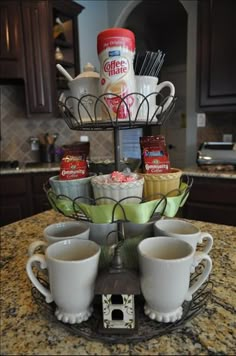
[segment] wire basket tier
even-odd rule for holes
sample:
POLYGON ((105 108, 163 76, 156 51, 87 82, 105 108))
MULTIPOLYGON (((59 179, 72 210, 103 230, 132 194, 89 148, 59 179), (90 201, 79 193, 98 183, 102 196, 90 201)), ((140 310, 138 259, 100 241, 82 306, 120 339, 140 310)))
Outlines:
POLYGON ((107 130, 135 128, 141 128, 147 126, 161 126, 170 116, 174 109, 177 98, 172 96, 164 96, 163 94, 155 92, 145 96, 140 93, 135 92, 129 94, 124 97, 115 94, 107 93, 100 95, 99 97, 89 94, 84 95, 80 98, 62 95, 58 102, 59 109, 62 115, 70 129, 75 130, 87 131, 94 130, 107 130), (107 96, 112 97, 112 99, 116 100, 116 107, 115 112, 110 109, 104 100, 107 96), (131 97, 135 97, 135 109, 130 110, 129 102, 131 97), (126 113, 126 119, 119 119, 119 113, 124 110, 126 113), (156 105, 150 105, 150 99, 155 97, 156 105))
POLYGON ((126 200, 130 198, 130 196, 119 201, 106 197, 101 197, 96 199, 89 197, 79 196, 72 199, 64 195, 57 195, 52 189, 48 182, 44 184, 44 190, 53 209, 67 217, 79 220, 90 221, 88 222, 105 224, 123 221, 129 221, 135 223, 146 223, 153 219, 157 219, 163 216, 169 217, 173 217, 178 213, 179 208, 183 206, 187 199, 194 179, 184 176, 181 179, 179 188, 171 191, 166 194, 165 195, 157 192, 152 198, 154 200, 145 199, 131 196, 137 199, 140 203, 126 203, 126 200), (99 205, 99 200, 105 199, 110 200, 110 204, 103 204, 99 205))
MULTIPOLYGON (((183 314, 181 319, 172 323, 167 323, 157 322, 148 318, 143 311, 144 303, 144 299, 142 295, 136 297, 136 303, 137 312, 136 316, 138 321, 138 327, 135 333, 129 335, 110 333, 112 334, 105 334, 100 331, 100 325, 102 318, 102 307, 96 295, 93 304, 93 312, 90 318, 80 324, 66 324, 61 321, 58 321, 54 314, 56 306, 54 302, 47 304, 45 299, 35 287, 32 288, 32 294, 34 299, 38 306, 41 313, 46 319, 63 327, 69 332, 80 337, 84 337, 89 340, 107 343, 118 344, 130 344, 139 342, 143 342, 148 340, 166 335, 176 331, 185 334, 185 325, 203 311, 211 297, 213 284, 210 280, 203 284, 195 294, 190 302, 184 302, 183 306, 183 314)), ((190 286, 199 276, 203 267, 200 263, 191 277, 190 286)), ((43 284, 48 288, 48 284, 44 274, 40 279, 43 284)))

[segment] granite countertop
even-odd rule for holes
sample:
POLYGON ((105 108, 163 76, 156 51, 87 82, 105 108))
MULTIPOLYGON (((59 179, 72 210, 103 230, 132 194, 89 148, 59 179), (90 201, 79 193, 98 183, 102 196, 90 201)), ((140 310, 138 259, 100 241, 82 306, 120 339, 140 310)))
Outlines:
POLYGON ((201 168, 197 166, 193 166, 193 167, 184 168, 183 171, 185 174, 198 177, 217 178, 232 179, 236 179, 236 170, 228 171, 209 171, 206 169, 201 169, 201 168))
POLYGON ((20 174, 31 173, 50 172, 58 172, 60 169, 60 163, 38 163, 26 164, 22 163, 16 168, 2 168, 0 171, 0 175, 13 174, 20 174))
MULTIPOLYGON (((11 174, 18 174, 48 172, 58 172, 60 169, 60 163, 39 163, 31 165, 20 164, 20 167, 16 169, 11 168, 9 169, 1 169, 0 171, 0 175, 11 174)), ((193 176, 212 178, 213 178, 236 179, 236 170, 232 171, 224 171, 210 172, 205 169, 202 169, 197 166, 191 166, 193 167, 182 168, 183 173, 193 176)))
POLYGON ((210 278, 213 283, 212 295, 205 308, 196 316, 187 322, 183 327, 169 334, 143 342, 137 342, 133 344, 106 344, 96 340, 90 341, 74 334, 69 330, 63 327, 58 321, 54 321, 44 315, 33 298, 31 291, 32 285, 26 274, 27 248, 32 241, 42 238, 43 229, 49 224, 65 220, 65 217, 51 210, 0 228, 1 229, 1 329, 0 346, 2 355, 43 355, 54 355, 58 354, 69 355, 152 355, 165 354, 169 355, 198 354, 235 354, 236 345, 235 312, 236 304, 235 295, 236 285, 235 281, 236 269, 236 227, 212 224, 198 221, 194 222, 197 226, 213 235, 214 239, 214 246, 210 253, 213 261, 213 268, 210 278))

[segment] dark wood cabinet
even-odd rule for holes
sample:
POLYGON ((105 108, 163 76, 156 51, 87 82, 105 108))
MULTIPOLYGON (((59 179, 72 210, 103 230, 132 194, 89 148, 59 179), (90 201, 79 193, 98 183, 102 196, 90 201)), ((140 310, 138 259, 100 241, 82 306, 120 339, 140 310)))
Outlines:
POLYGON ((216 223, 236 226, 236 179, 228 179, 197 177, 193 177, 194 181, 188 198, 180 213, 183 218, 198 220, 216 223))
POLYGON ((59 172, 44 172, 36 173, 0 175, 0 226, 3 226, 52 208, 43 189, 43 184, 47 182, 50 177, 59 173, 59 172))
POLYGON ((24 78, 24 56, 22 55, 24 51, 23 44, 23 37, 21 17, 21 7, 19 1, 13 1, 1 0, 0 3, 0 79, 24 78))
POLYGON ((56 68, 56 63, 55 54, 56 48, 60 48, 62 54, 64 59, 62 63, 71 69, 73 76, 79 74, 80 69, 78 31, 78 15, 82 11, 83 7, 71 0, 34 0, 6 1, 0 0, 1 37, 0 50, 0 79, 23 79, 25 87, 26 107, 27 116, 31 117, 35 116, 40 117, 53 117, 58 116, 58 110, 57 99, 59 94, 58 89, 58 74, 56 68), (61 41, 56 37, 54 37, 54 30, 58 17, 61 22, 66 24, 65 29, 65 40, 61 41))
POLYGON ((38 173, 32 174, 31 181, 33 205, 33 214, 36 214, 52 208, 43 189, 43 185, 47 182, 50 177, 55 175, 57 174, 50 172, 52 173, 38 173))
POLYGON ((30 176, 23 174, 21 175, 6 175, 0 176, 0 226, 5 225, 24 218, 30 216, 32 211, 31 195, 30 188, 30 176))
POLYGON ((54 53, 52 45, 52 23, 52 19, 50 5, 49 1, 22 1, 22 14, 23 30, 25 46, 25 64, 26 68, 25 83, 25 87, 28 116, 33 114, 56 113, 56 99, 55 78, 55 71, 52 66, 55 66, 54 53))
POLYGON ((236 111, 236 21, 236 4, 235 0, 202 0, 198 2, 198 62, 197 74, 198 88, 198 111, 236 111))
MULTIPOLYGON (((79 35, 78 14, 85 8, 77 3, 71 2, 65 6, 64 1, 53 0, 53 9, 54 29, 55 27, 55 23, 58 18, 62 21, 64 30, 63 37, 62 39, 60 36, 54 38, 54 49, 59 48, 63 56, 63 59, 56 59, 56 63, 61 64, 70 74, 73 77, 77 76, 80 72, 79 40, 79 35)), ((57 83, 57 87, 60 91, 60 89, 68 89, 67 81, 63 75, 58 71, 56 73, 57 83)))

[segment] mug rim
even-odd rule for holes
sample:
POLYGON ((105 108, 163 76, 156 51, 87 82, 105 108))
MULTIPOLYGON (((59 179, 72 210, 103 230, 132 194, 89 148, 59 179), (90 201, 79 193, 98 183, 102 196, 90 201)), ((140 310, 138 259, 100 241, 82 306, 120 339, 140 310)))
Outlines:
POLYGON ((187 260, 192 257, 195 253, 194 249, 193 248, 188 242, 181 240, 173 239, 172 237, 166 236, 153 236, 155 237, 151 237, 143 239, 138 245, 138 252, 140 256, 140 257, 144 258, 148 260, 156 261, 160 261, 164 263, 175 263, 179 261, 183 261, 187 260), (171 244, 176 245, 180 245, 184 246, 189 250, 188 254, 182 257, 174 258, 171 259, 169 258, 154 257, 150 256, 140 249, 144 246, 141 246, 146 244, 152 240, 153 241, 165 241, 171 244))
POLYGON ((60 175, 54 175, 56 176, 52 176, 49 178, 49 182, 58 182, 63 184, 64 183, 68 183, 68 182, 72 183, 89 182, 91 180, 91 176, 88 177, 78 178, 67 180, 60 179, 60 175))
POLYGON ((154 76, 142 75, 135 75, 135 78, 144 79, 148 79, 152 81, 156 80, 155 81, 157 85, 159 81, 159 78, 154 76))
POLYGON ((154 224, 154 228, 156 227, 158 230, 166 233, 170 235, 171 236, 181 236, 179 235, 186 236, 191 236, 199 234, 201 231, 198 227, 191 223, 187 221, 178 219, 159 219, 161 220, 157 220, 154 224), (177 232, 169 231, 169 229, 167 223, 174 224, 176 223, 182 226, 184 225, 187 226, 192 227, 190 228, 195 231, 190 232, 177 232), (164 226, 160 226, 158 225, 163 225, 161 224, 167 224, 164 226))
POLYGON ((46 239, 48 237, 54 239, 58 239, 62 240, 65 239, 74 238, 77 236, 86 232, 90 229, 89 225, 82 221, 61 221, 63 222, 59 222, 48 225, 43 231, 43 234, 46 239), (82 227, 82 230, 77 232, 72 235, 64 236, 56 236, 56 233, 61 226, 62 228, 64 227, 72 225, 71 226, 78 226, 82 227), (51 230, 49 229, 55 229, 53 233, 49 231, 51 230))
POLYGON ((65 239, 67 240, 58 241, 52 244, 47 247, 45 252, 45 256, 47 259, 57 263, 74 264, 81 263, 85 263, 92 259, 101 253, 101 247, 95 242, 91 240, 75 239, 65 239), (74 245, 72 244, 82 245, 86 245, 84 244, 90 245, 95 247, 96 249, 92 255, 83 259, 77 260, 65 260, 59 259, 50 255, 52 249, 57 249, 59 245, 65 246, 66 245, 74 245))

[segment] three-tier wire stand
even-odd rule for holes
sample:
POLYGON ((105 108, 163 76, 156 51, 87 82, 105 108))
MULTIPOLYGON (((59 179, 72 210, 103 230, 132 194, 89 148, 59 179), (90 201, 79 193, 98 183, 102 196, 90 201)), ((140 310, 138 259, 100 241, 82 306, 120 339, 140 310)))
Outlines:
MULTIPOLYGON (((112 130, 114 134, 114 152, 115 170, 120 170, 120 149, 119 134, 120 130, 142 128, 149 126, 162 126, 171 115, 175 107, 176 97, 164 96, 159 93, 152 93, 146 97, 139 93, 133 93, 122 98, 117 95, 108 93, 97 97, 90 95, 85 95, 79 99, 71 96, 59 100, 59 108, 62 116, 70 129, 81 131, 97 131, 112 130), (105 98, 109 95, 116 104, 116 113, 107 107, 105 98), (135 110, 130 111, 130 95, 135 99, 135 110), (151 96, 155 96, 156 104, 154 108, 149 105, 151 96), (119 119, 120 113, 127 113, 126 119, 119 119)), ((110 343, 130 343, 147 340, 151 338, 163 335, 184 327, 185 323, 199 313, 205 305, 211 293, 211 283, 207 282, 197 292, 193 297, 192 302, 185 302, 183 306, 183 315, 181 320, 171 323, 158 323, 145 316, 143 310, 143 300, 142 296, 139 297, 138 308, 139 330, 135 335, 105 335, 99 332, 98 327, 100 317, 95 297, 94 308, 94 313, 88 321, 75 325, 62 324, 68 329, 79 336, 83 336, 91 340, 95 339, 110 343)), ((77 203, 78 199, 72 200, 64 196, 57 196, 52 191, 48 183, 43 187, 53 208, 64 215, 79 220, 85 220, 93 222, 91 218, 77 203), (63 210, 60 199, 69 201, 71 209, 63 210)), ((124 229, 124 222, 129 220, 126 215, 125 206, 122 201, 112 203, 110 222, 117 222, 117 236, 125 240, 124 229), (119 208, 123 212, 122 218, 116 218, 116 209, 119 208)), ((157 192, 158 200, 153 210, 150 215, 150 219, 157 219, 164 215, 168 202, 169 197, 161 195, 157 192)), ((33 288, 33 295, 36 301, 49 318, 56 321, 54 314, 55 304, 47 305, 44 300, 35 288, 33 288)), ((193 182, 187 177, 185 177, 186 181, 184 191, 181 191, 181 187, 176 191, 180 195, 182 194, 178 207, 185 202, 193 182)), ((192 276, 192 280, 198 278, 199 269, 196 269, 196 271, 192 276)), ((96 199, 89 202, 96 206, 96 199)), ((104 208, 98 205, 96 208, 104 208)))

